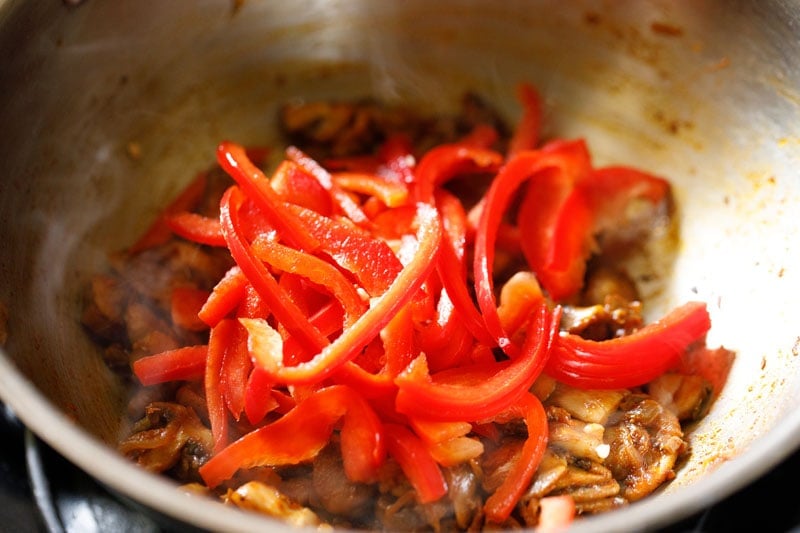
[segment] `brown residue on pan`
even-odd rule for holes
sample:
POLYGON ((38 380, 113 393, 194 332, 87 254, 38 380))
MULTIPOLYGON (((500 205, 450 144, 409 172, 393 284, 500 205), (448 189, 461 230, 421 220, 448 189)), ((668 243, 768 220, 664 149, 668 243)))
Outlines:
POLYGON ((683 29, 677 26, 668 23, 655 21, 657 22, 652 22, 650 27, 653 33, 659 35, 669 37, 679 37, 683 35, 683 29))

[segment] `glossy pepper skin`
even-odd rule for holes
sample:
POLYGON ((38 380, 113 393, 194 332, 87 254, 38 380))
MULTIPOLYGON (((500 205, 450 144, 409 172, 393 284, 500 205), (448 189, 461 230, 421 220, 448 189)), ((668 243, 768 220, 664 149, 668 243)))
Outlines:
POLYGON ((629 336, 598 342, 560 332, 561 304, 579 294, 596 235, 612 226, 633 200, 658 205, 669 200, 669 184, 662 178, 625 166, 594 168, 586 142, 579 139, 541 142, 542 100, 530 84, 518 88, 524 113, 504 155, 493 148, 499 134, 489 125, 480 125, 460 141, 432 148, 416 161, 406 138, 390 137, 376 155, 332 161, 328 168, 293 146, 269 177, 251 161, 244 146, 225 140, 217 149, 217 161, 235 182, 222 196, 218 220, 191 212, 205 182, 198 177, 136 246, 138 250, 162 242, 164 229, 200 245, 227 248, 235 264, 201 302, 197 292, 180 291, 193 301, 172 302, 182 324, 209 333, 208 345, 192 346, 141 358, 132 369, 145 385, 177 380, 203 382, 215 454, 199 471, 209 488, 223 486, 241 469, 300 464, 311 460, 338 435, 346 475, 351 481, 373 483, 386 460, 396 461, 423 504, 444 498, 449 490, 442 469, 482 455, 481 436, 517 419, 528 428, 520 459, 508 467, 507 477, 483 504, 487 523, 502 524, 510 515, 532 480, 547 446, 548 427, 543 405, 529 390, 543 372, 569 385, 590 389, 636 387, 677 366, 686 350, 701 343, 711 324, 705 304, 691 301, 629 336), (470 212, 445 184, 479 174, 493 176, 487 191, 470 212), (531 272, 501 287, 494 286, 497 247, 520 254, 531 272), (244 434, 230 438, 243 423, 251 424, 244 434), (498 305, 499 289, 514 293, 498 305), (516 197, 514 221, 507 215, 516 197))

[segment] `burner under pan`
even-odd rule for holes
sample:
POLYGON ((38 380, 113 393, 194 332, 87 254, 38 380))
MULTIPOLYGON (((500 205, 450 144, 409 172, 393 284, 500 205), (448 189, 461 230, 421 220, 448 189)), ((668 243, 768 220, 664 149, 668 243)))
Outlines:
MULTIPOLYGON (((117 531, 129 533, 164 533, 182 531, 186 529, 144 512, 110 492, 85 473, 66 460, 26 429, 4 405, 0 404, 2 415, 0 422, 0 532, 59 533, 87 533, 117 531)), ((781 532, 800 533, 800 510, 792 487, 800 472, 800 452, 797 452, 759 480, 708 509, 653 533, 710 533, 740 531, 781 532)))

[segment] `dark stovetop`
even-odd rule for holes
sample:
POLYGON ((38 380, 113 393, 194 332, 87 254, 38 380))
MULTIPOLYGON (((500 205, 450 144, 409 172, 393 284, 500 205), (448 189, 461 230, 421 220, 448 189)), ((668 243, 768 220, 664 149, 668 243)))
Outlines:
MULTIPOLYGON (((106 490, 89 476, 77 468, 28 431, 4 405, 0 405, 0 532, 63 533, 123 532, 128 533, 160 533, 176 530, 148 514, 144 514, 106 490)), ((800 473, 800 452, 796 452, 759 480, 706 510, 661 530, 655 533, 707 533, 744 531, 800 533, 800 507, 793 484, 800 473)))

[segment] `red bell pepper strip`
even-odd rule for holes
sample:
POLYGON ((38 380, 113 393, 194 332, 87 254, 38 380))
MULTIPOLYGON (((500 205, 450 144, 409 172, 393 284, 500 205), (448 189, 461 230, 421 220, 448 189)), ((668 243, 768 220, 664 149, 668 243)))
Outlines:
POLYGON ((479 148, 491 149, 499 139, 499 134, 496 128, 488 124, 478 124, 465 136, 457 142, 467 146, 479 148))
POLYGON ((311 175, 315 177, 323 188, 330 194, 333 201, 346 216, 353 222, 358 225, 363 225, 368 224, 369 220, 353 199, 343 190, 337 185, 328 171, 326 170, 313 159, 296 147, 290 146, 286 151, 288 157, 311 175))
POLYGON ((202 308, 209 297, 209 292, 204 290, 193 287, 188 287, 180 286, 173 289, 171 293, 171 317, 174 324, 184 329, 191 331, 202 331, 207 330, 209 326, 200 318, 199 313, 202 308))
POLYGON ((537 148, 540 140, 543 111, 541 97, 533 85, 526 83, 522 83, 517 86, 517 97, 523 108, 523 114, 512 135, 509 145, 508 151, 509 157, 514 155, 524 150, 531 150, 537 148))
POLYGON ((452 195, 438 192, 436 200, 439 207, 445 231, 441 248, 437 270, 440 279, 447 293, 464 325, 477 340, 488 344, 493 343, 493 338, 487 331, 485 322, 475 306, 467 288, 466 277, 466 260, 465 245, 467 229, 466 224, 466 216, 460 202, 452 195))
POLYGON ((239 185, 249 198, 253 199, 261 209, 264 214, 287 242, 301 249, 312 251, 318 246, 318 242, 313 238, 296 218, 289 215, 284 203, 272 188, 268 180, 261 170, 254 166, 247 157, 245 149, 241 146, 231 142, 221 142, 217 149, 217 160, 220 165, 239 185))
POLYGON ((285 294, 270 273, 240 236, 239 209, 243 201, 242 193, 236 186, 232 186, 225 192, 221 201, 220 216, 225 237, 232 256, 250 283, 264 300, 283 326, 310 350, 318 350, 327 345, 328 341, 310 323, 302 312, 285 294))
POLYGON ((326 289, 342 304, 345 312, 345 327, 352 325, 365 311, 367 306, 350 281, 336 267, 325 261, 314 256, 280 244, 269 239, 258 239, 250 245, 255 256, 278 270, 298 275, 326 289))
MULTIPOLYGON (((473 272, 476 297, 487 328, 499 346, 512 357, 518 350, 500 323, 494 296, 493 274, 494 250, 498 227, 514 193, 525 181, 529 182, 526 197, 535 200, 527 205, 520 206, 519 221, 523 235, 522 243, 526 258, 539 276, 552 242, 553 221, 559 213, 558 209, 565 198, 573 188, 574 176, 583 166, 583 161, 575 161, 583 154, 582 143, 562 143, 556 149, 521 152, 509 161, 498 173, 484 197, 485 201, 475 235, 473 272)), ((542 281, 543 286, 548 289, 547 285, 542 281)))
POLYGON ((334 182, 340 187, 346 190, 375 197, 388 207, 397 207, 405 204, 408 198, 408 187, 403 183, 384 179, 374 174, 359 173, 351 172, 338 172, 332 175, 334 182))
POLYGON ((549 496, 539 499, 539 519, 536 526, 537 533, 557 533, 565 530, 574 520, 576 513, 576 506, 573 496, 568 494, 549 496))
POLYGON ((219 219, 210 218, 194 213, 186 211, 165 215, 165 223, 173 233, 187 240, 200 244, 218 247, 224 247, 226 244, 221 229, 219 219))
POLYGON ((540 401, 534 395, 525 392, 515 405, 510 406, 502 418, 523 418, 527 427, 528 436, 523 446, 520 456, 511 468, 505 480, 486 501, 484 505, 484 510, 488 522, 501 523, 508 518, 521 497, 528 488, 536 472, 547 447, 548 435, 548 425, 545 411, 540 401))
POLYGON ((479 421, 491 418, 509 408, 528 390, 544 368, 550 351, 558 335, 560 316, 560 307, 550 313, 543 301, 532 315, 528 327, 528 333, 519 355, 514 360, 477 364, 454 368, 429 376, 424 356, 417 359, 395 380, 399 388, 396 401, 396 411, 412 416, 442 421, 479 421))
POLYGON ((596 232, 613 226, 624 212, 629 202, 635 198, 644 199, 655 205, 667 198, 670 191, 670 185, 667 180, 633 168, 618 166, 611 166, 593 170, 577 187, 582 189, 595 218, 593 227, 596 232))
POLYGON ((388 423, 383 426, 386 442, 386 448, 390 456, 397 462, 417 493, 419 503, 430 503, 438 500, 447 494, 447 485, 439 467, 430 454, 427 448, 420 439, 404 426, 397 424, 388 423))
POLYGON ((382 341, 385 361, 384 368, 392 379, 405 369, 416 356, 414 338, 414 326, 412 321, 410 305, 406 305, 398 310, 392 318, 380 332, 380 336, 382 341))
POLYGON ((225 400, 226 407, 237 422, 245 408, 247 384, 253 367, 247 347, 247 337, 244 328, 237 326, 225 353, 220 372, 220 390, 225 400))
POLYGON ((293 161, 284 160, 277 168, 273 174, 270 181, 273 187, 285 201, 308 208, 327 216, 332 213, 333 205, 330 196, 315 177, 311 175, 293 161))
POLYGON ((337 423, 342 419, 341 434, 341 448, 346 476, 351 480, 358 482, 373 482, 378 469, 385 459, 386 446, 381 422, 365 400, 355 391, 346 386, 335 385, 316 391, 277 421, 261 427, 245 435, 216 454, 198 470, 207 487, 214 488, 233 476, 238 470, 260 466, 275 466, 301 464, 312 459, 326 446, 337 423))
POLYGON ((212 327, 229 314, 233 312, 245 296, 245 289, 248 283, 246 278, 238 266, 234 266, 226 272, 222 279, 216 284, 208 298, 198 313, 199 318, 212 327))
POLYGON ((560 335, 553 348, 545 370, 548 375, 571 386, 589 389, 610 389, 634 387, 646 383, 675 366, 688 347, 705 336, 711 325, 710 318, 705 304, 701 302, 689 302, 676 308, 656 322, 651 323, 629 335, 604 341, 587 340, 573 334, 560 335))
POLYGON ((149 248, 164 244, 172 237, 172 231, 166 221, 165 217, 172 214, 183 211, 188 211, 195 207, 200 200, 205 190, 207 181, 206 173, 200 173, 196 177, 160 214, 152 224, 128 250, 128 254, 135 254, 149 248))
POLYGON ((227 413, 221 379, 224 379, 222 375, 224 358, 236 335, 237 323, 229 319, 224 319, 211 329, 204 378, 204 386, 209 419, 214 445, 214 453, 218 453, 228 444, 229 438, 228 430, 229 430, 227 413))
POLYGON ((190 381, 202 379, 205 370, 208 351, 208 346, 204 345, 184 347, 143 357, 133 362, 132 367, 133 372, 142 385, 147 386, 173 381, 185 380, 190 381))
POLYGON ((374 170, 389 180, 408 185, 414 183, 416 179, 414 171, 416 165, 416 161, 413 155, 413 148, 410 140, 407 136, 400 134, 396 134, 387 138, 381 146, 378 153, 379 159, 382 163, 384 168, 374 170))
POLYGON ((722 391, 735 358, 735 352, 723 347, 711 348, 704 345, 691 346, 687 353, 682 355, 675 367, 670 370, 683 374, 702 376, 711 386, 715 397, 722 391))
POLYGON ((356 228, 343 222, 320 215, 310 210, 291 205, 288 210, 303 221, 309 231, 320 243, 320 251, 329 255, 340 266, 354 275, 370 296, 375 297, 384 293, 391 285, 402 269, 402 265, 394 253, 384 241, 374 238, 368 234, 363 234, 356 228))
POLYGON ((384 294, 373 301, 370 308, 350 327, 345 329, 340 336, 324 348, 310 361, 293 366, 284 366, 282 361, 276 360, 271 368, 265 368, 278 383, 295 384, 304 384, 315 383, 329 376, 344 364, 354 358, 369 342, 373 340, 392 318, 413 296, 426 280, 435 264, 435 260, 441 237, 441 228, 438 212, 432 206, 421 203, 417 205, 419 225, 417 233, 418 249, 412 261, 406 265, 384 294))
POLYGON ((517 220, 520 229, 522 251, 530 267, 536 274, 542 286, 554 301, 571 298, 582 287, 585 273, 586 262, 592 250, 594 224, 593 213, 583 191, 578 189, 578 184, 585 180, 591 170, 591 162, 588 150, 584 142, 580 141, 559 141, 549 144, 539 152, 544 157, 556 157, 558 166, 547 172, 540 172, 535 179, 529 180, 526 192, 520 205, 517 220))
POLYGON ((259 424, 268 413, 278 408, 279 404, 272 394, 273 382, 266 372, 255 366, 248 377, 245 391, 244 402, 244 412, 250 424, 255 425, 259 424))
POLYGON ((576 288, 582 286, 586 268, 586 262, 592 251, 592 239, 595 220, 594 213, 581 187, 575 187, 564 199, 553 223, 549 249, 546 255, 543 268, 539 269, 543 284, 548 287, 552 298, 558 298, 570 296, 576 288))
POLYGON ((429 150, 422 158, 416 168, 416 197, 418 201, 433 203, 434 190, 460 174, 479 172, 491 172, 497 170, 503 162, 503 156, 495 151, 458 143, 440 145, 429 150))

